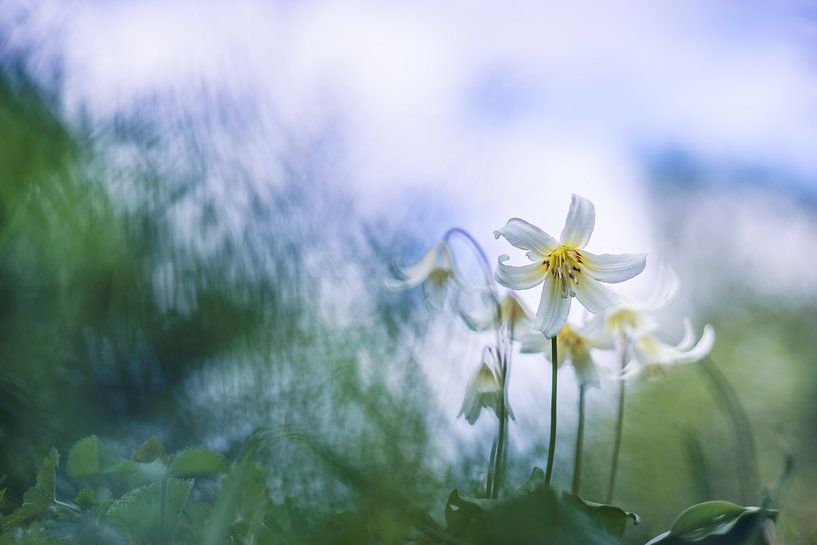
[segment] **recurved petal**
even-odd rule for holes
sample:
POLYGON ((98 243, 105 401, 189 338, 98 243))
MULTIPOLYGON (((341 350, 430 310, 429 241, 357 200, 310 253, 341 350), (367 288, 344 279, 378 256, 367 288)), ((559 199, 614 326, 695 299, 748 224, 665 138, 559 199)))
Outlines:
POLYGON ((423 283, 435 269, 446 270, 452 270, 452 264, 447 245, 443 242, 434 245, 416 264, 403 268, 397 268, 397 272, 402 277, 399 279, 387 279, 386 286, 391 289, 411 289, 423 283))
POLYGON ((646 263, 646 254, 594 254, 583 250, 582 255, 584 262, 584 267, 586 272, 594 278, 602 282, 611 283, 618 283, 630 279, 639 274, 644 270, 646 263))
POLYGON ((675 363, 692 363, 700 360, 704 358, 710 353, 713 348, 715 340, 715 333, 713 327, 708 323, 704 328, 701 338, 695 346, 688 350, 680 352, 676 358, 675 363))
MULTIPOLYGON (((539 228, 519 218, 511 218, 503 227, 493 232, 496 239, 503 235, 509 243, 515 247, 533 252, 539 255, 545 255, 557 246, 558 242, 554 238, 543 231, 539 228)), ((532 261, 534 259, 529 255, 532 261)))
POLYGON ((586 274, 580 273, 578 278, 578 282, 573 286, 576 297, 589 312, 596 314, 600 313, 619 303, 619 297, 595 279, 586 274))
POLYGON ((648 311, 656 311, 664 307, 677 293, 680 287, 680 283, 677 274, 670 268, 662 265, 659 269, 658 278, 654 289, 650 297, 643 306, 648 311))
POLYGON ((560 237, 560 243, 566 245, 578 248, 583 248, 589 240, 594 228, 595 218, 595 211, 593 203, 587 199, 573 193, 571 203, 564 227, 560 237))
POLYGON ((542 294, 533 327, 534 329, 543 333, 545 337, 550 338, 558 334, 567 319, 571 304, 571 297, 569 293, 562 284, 562 280, 552 275, 545 275, 542 294))
POLYGON ((499 258, 497 267, 496 276, 497 281, 502 285, 509 288, 517 290, 528 289, 537 285, 543 281, 547 274, 542 264, 538 262, 522 266, 513 266, 505 264, 505 261, 509 259, 505 254, 499 258))

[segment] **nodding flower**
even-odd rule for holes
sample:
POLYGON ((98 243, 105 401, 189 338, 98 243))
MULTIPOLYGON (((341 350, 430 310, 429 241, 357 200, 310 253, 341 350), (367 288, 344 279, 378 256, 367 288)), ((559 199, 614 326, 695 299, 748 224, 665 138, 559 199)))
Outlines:
POLYGON ((397 267, 396 273, 399 279, 386 279, 386 287, 393 290, 411 289, 422 284, 425 300, 431 307, 438 310, 443 307, 447 298, 449 283, 456 281, 454 266, 447 242, 439 242, 432 247, 418 262, 413 265, 402 268, 397 267))
POLYGON ((475 424, 480 415, 483 408, 490 409, 499 416, 499 404, 502 398, 506 399, 506 409, 509 416, 513 419, 513 414, 507 402, 507 396, 502 396, 502 386, 495 351, 487 346, 483 351, 481 362, 468 380, 462 405, 458 416, 464 416, 470 425, 475 424))
MULTIPOLYGON (((565 363, 569 363, 574 369, 579 384, 586 386, 598 385, 599 381, 597 369, 591 355, 591 349, 600 349, 604 350, 613 348, 612 338, 607 335, 601 328, 591 328, 587 326, 579 327, 566 323, 558 333, 557 340, 558 361, 556 365, 560 366, 565 363)), ((521 353, 544 353, 548 360, 551 360, 550 350, 552 344, 541 333, 531 332, 521 338, 521 353)))

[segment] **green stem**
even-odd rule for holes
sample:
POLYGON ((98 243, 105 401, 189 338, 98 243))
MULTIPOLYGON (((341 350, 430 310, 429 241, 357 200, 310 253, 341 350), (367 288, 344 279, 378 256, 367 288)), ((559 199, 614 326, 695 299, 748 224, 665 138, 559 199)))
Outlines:
POLYGON ((550 431, 545 481, 549 487, 552 475, 555 451, 557 418, 557 391, 558 369, 557 336, 553 336, 551 345, 552 355, 551 359, 552 367, 551 390, 550 431))
POLYGON ((494 469, 498 443, 498 437, 494 437, 489 458, 487 475, 486 482, 486 493, 485 491, 486 498, 491 498, 493 494, 494 484, 494 469))
MULTIPOLYGON (((610 477, 606 500, 607 505, 612 502, 619 461, 619 457, 623 434, 624 405, 625 403, 625 382, 623 377, 619 377, 619 390, 617 418, 610 477)), ((621 363, 621 368, 623 371, 627 361, 626 357, 627 351, 626 346, 622 348, 621 363)))
POLYGON ((574 471, 571 490, 573 494, 578 495, 580 487, 581 472, 582 466, 582 459, 583 441, 585 422, 585 402, 586 384, 580 384, 579 389, 578 423, 574 461, 574 471))

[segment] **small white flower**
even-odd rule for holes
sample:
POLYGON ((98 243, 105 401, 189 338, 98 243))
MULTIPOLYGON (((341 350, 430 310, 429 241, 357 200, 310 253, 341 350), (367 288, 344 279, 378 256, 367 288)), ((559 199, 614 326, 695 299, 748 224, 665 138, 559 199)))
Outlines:
POLYGON ((621 343, 629 339, 637 338, 653 330, 657 327, 654 315, 663 309, 676 295, 680 286, 677 275, 670 269, 661 265, 655 288, 649 298, 645 302, 621 295, 619 304, 609 309, 593 322, 603 321, 603 328, 613 337, 621 343))
POLYGON ((715 332, 710 324, 705 325, 702 335, 696 344, 693 329, 689 320, 684 320, 684 335, 677 345, 671 345, 650 334, 646 334, 636 339, 631 348, 632 359, 624 376, 631 376, 645 371, 654 373, 663 366, 696 362, 706 357, 712 350, 715 340, 715 332))
POLYGON ((527 251, 527 257, 533 263, 525 266, 512 266, 505 264, 508 256, 500 256, 496 276, 499 283, 511 289, 528 289, 543 283, 542 295, 533 328, 544 333, 549 338, 557 334, 567 320, 573 295, 592 313, 599 313, 619 302, 618 297, 601 283, 618 283, 634 277, 644 269, 646 262, 645 254, 596 255, 583 250, 591 236, 595 221, 595 207, 588 199, 573 194, 564 228, 558 241, 540 229, 519 218, 513 218, 503 227, 495 232, 495 237, 504 236, 513 246, 527 251))
POLYGON ((520 335, 530 332, 532 321, 530 312, 514 293, 508 292, 499 300, 499 316, 497 320, 496 306, 491 295, 483 291, 478 298, 478 304, 468 308, 462 300, 461 296, 457 298, 457 309, 467 326, 474 331, 484 331, 496 328, 501 325, 506 327, 511 340, 519 339, 520 335))
POLYGON ((443 307, 447 296, 449 283, 454 279, 454 266, 448 245, 444 242, 440 242, 435 245, 414 265, 396 270, 401 279, 386 279, 386 287, 393 290, 410 289, 422 284, 426 302, 432 307, 439 310, 443 307))
MULTIPOLYGON (((491 347, 486 347, 483 352, 482 361, 468 381, 461 409, 458 416, 464 416, 468 423, 472 425, 476 422, 483 408, 491 409, 498 415, 499 404, 502 397, 502 388, 501 379, 497 367, 496 355, 491 347)), ((513 418, 513 414, 506 400, 506 408, 510 417, 513 418)))
MULTIPOLYGON (((557 338, 557 347, 558 367, 567 362, 573 366, 578 382, 583 385, 591 385, 598 384, 598 374, 590 352, 592 348, 603 349, 613 349, 612 339, 600 328, 592 329, 575 327, 566 323, 558 333, 557 338)), ((548 360, 552 360, 551 353, 551 341, 539 333, 530 333, 521 338, 521 353, 544 353, 548 360)))

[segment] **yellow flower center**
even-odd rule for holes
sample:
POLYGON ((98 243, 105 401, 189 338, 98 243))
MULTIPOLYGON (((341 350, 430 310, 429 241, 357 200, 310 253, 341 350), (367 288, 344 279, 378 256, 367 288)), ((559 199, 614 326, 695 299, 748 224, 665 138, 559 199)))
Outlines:
POLYGON ((570 279, 574 283, 578 283, 578 276, 581 272, 583 265, 583 257, 581 253, 576 247, 564 245, 560 245, 546 255, 542 264, 546 271, 550 272, 554 277, 564 280, 570 279))
POLYGON ((439 284, 444 284, 452 276, 452 272, 450 269, 442 268, 434 268, 429 274, 428 279, 434 283, 439 284))
POLYGON ((608 331, 615 334, 623 334, 628 337, 640 329, 642 324, 643 319, 638 312, 628 308, 621 308, 608 316, 605 324, 608 331))
POLYGON ((582 357, 589 349, 583 337, 578 334, 566 323, 559 332, 557 336, 557 345, 558 349, 559 365, 563 362, 569 360, 573 362, 582 357))

